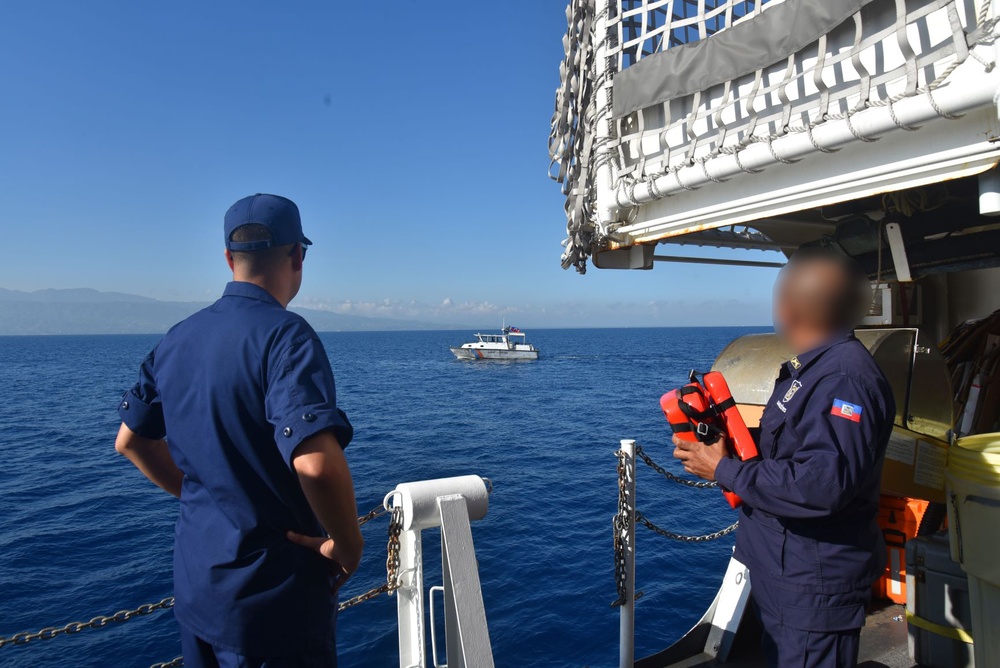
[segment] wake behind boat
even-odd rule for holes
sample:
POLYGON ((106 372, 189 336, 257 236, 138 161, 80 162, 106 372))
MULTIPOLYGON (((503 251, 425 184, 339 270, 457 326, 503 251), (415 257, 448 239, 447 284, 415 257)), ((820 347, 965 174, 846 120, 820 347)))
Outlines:
POLYGON ((516 327, 504 327, 499 335, 476 333, 477 341, 457 346, 450 347, 451 352, 460 360, 538 360, 539 352, 536 347, 526 342, 526 334, 516 327))

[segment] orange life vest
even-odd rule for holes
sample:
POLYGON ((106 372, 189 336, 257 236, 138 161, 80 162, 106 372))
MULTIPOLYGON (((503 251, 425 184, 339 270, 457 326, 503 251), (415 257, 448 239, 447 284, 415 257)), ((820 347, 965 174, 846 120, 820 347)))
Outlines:
MULTIPOLYGON (((742 461, 753 459, 759 456, 757 447, 738 409, 723 375, 719 372, 704 373, 699 383, 696 372, 692 371, 689 384, 661 396, 660 404, 668 422, 676 435, 683 440, 708 444, 714 442, 721 436, 725 436, 727 449, 731 455, 742 461)), ((743 502, 734 492, 723 489, 723 494, 731 507, 738 508, 743 502)))

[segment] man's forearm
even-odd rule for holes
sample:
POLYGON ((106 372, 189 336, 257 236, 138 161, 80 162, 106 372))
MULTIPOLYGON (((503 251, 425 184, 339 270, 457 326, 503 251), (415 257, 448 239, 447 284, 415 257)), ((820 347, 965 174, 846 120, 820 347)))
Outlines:
POLYGON ((357 507, 351 474, 342 450, 332 434, 323 432, 300 445, 293 460, 305 496, 320 523, 334 542, 334 559, 350 572, 358 566, 363 549, 363 539, 357 523, 357 507))
POLYGON ((320 523, 334 542, 334 554, 337 561, 352 572, 359 562, 363 548, 363 539, 357 523, 357 508, 352 484, 345 485, 314 479, 302 480, 302 488, 320 523))
POLYGON ((115 445, 116 451, 123 455, 151 481, 162 489, 176 497, 180 497, 183 478, 183 472, 177 467, 170 454, 168 444, 163 440, 154 440, 143 437, 130 430, 126 425, 122 423, 115 445))
POLYGON ((719 483, 741 496, 750 506, 779 517, 793 519, 808 519, 828 517, 846 504, 856 494, 852 489, 835 478, 824 473, 833 467, 810 465, 799 462, 762 459, 742 462, 732 459, 718 467, 717 474, 719 483))

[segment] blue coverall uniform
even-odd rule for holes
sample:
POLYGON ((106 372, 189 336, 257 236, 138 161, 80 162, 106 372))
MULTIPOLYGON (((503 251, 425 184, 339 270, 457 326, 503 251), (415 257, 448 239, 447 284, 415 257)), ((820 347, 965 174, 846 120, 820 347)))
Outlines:
POLYGON ((877 519, 883 456, 892 431, 895 407, 890 385, 867 350, 851 333, 785 362, 761 419, 760 459, 744 462, 725 458, 716 471, 718 483, 743 498, 735 556, 749 568, 753 594, 763 630, 763 649, 769 665, 784 668, 844 668, 856 665, 859 638, 871 585, 884 570, 886 554, 877 519))
POLYGON ((123 396, 118 408, 123 422, 138 435, 154 439, 167 438, 172 458, 184 474, 174 546, 174 611, 181 628, 185 665, 253 668, 287 666, 329 668, 336 666, 334 630, 337 602, 331 592, 330 561, 286 539, 289 530, 317 537, 324 533, 305 497, 290 459, 301 441, 329 429, 345 448, 354 434, 346 415, 338 409, 333 375, 325 349, 312 328, 298 315, 286 310, 266 291, 251 283, 231 282, 218 302, 173 327, 141 365, 139 382, 123 396))

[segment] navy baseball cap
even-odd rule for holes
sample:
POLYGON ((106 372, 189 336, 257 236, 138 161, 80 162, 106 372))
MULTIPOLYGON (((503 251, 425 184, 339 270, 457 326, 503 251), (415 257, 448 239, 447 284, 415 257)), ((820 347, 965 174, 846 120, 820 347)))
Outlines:
POLYGON ((231 251, 251 251, 300 243, 308 246, 313 243, 303 235, 299 210, 295 203, 288 199, 277 195, 258 193, 239 200, 229 208, 225 215, 225 236, 226 248, 231 251), (235 242, 230 239, 236 229, 249 224, 263 225, 271 231, 271 239, 246 242, 235 242))

